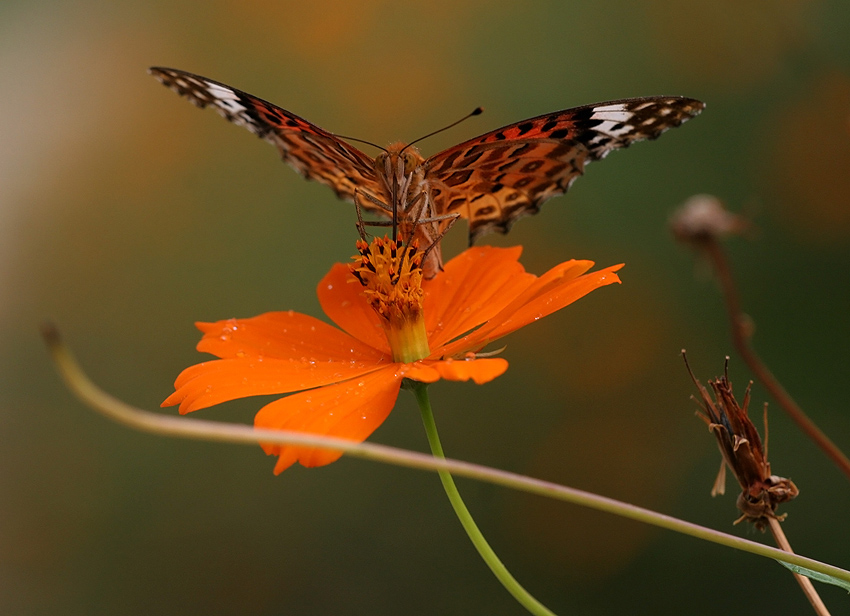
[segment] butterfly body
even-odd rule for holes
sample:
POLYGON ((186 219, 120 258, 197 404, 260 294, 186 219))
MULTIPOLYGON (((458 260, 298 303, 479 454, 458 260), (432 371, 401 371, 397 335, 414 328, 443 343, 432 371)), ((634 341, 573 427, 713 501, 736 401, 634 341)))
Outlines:
MULTIPOLYGON (((546 114, 500 128, 426 158, 413 147, 398 142, 373 159, 344 140, 275 105, 224 84, 176 69, 154 67, 149 70, 159 81, 200 107, 211 106, 227 119, 275 145, 284 160, 306 177, 330 186, 340 198, 357 203, 359 207, 392 218, 402 233, 414 233, 427 248, 458 217, 467 218, 471 242, 484 233, 495 231, 506 233, 518 218, 536 213, 543 202, 567 191, 574 180, 582 174, 587 163, 603 158, 610 152, 640 140, 651 139, 701 113, 704 103, 684 97, 660 96, 616 100, 546 114)), ((426 264, 427 275, 434 275, 440 266, 438 245, 426 264)))

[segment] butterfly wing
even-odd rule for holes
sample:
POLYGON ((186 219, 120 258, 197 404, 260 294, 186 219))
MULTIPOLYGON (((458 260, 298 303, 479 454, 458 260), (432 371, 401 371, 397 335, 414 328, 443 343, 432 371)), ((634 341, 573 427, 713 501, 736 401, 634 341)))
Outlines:
POLYGON ((680 97, 646 97, 605 102, 551 113, 506 126, 448 149, 426 160, 424 164, 424 186, 438 214, 458 213, 469 221, 470 240, 492 230, 506 233, 519 217, 536 213, 542 203, 552 197, 565 193, 576 178, 582 174, 587 163, 604 157, 613 150, 626 147, 636 141, 656 138, 665 131, 699 114, 705 106, 701 101, 680 97))
MULTIPOLYGON (((153 67, 148 70, 160 82, 201 108, 211 107, 228 120, 246 129, 276 146, 284 160, 304 176, 329 186, 343 199, 354 201, 355 191, 380 199, 381 191, 371 158, 356 148, 302 118, 264 100, 210 79, 175 69, 158 67, 153 67)), ((361 198, 361 204, 370 209, 376 206, 361 198)))

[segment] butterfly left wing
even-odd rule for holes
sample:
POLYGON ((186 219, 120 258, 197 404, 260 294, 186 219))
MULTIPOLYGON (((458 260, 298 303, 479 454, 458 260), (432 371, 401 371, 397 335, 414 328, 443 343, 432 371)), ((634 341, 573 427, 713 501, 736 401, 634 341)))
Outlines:
POLYGON ((587 163, 604 157, 613 150, 626 147, 636 141, 651 139, 699 114, 705 106, 701 101, 680 97, 646 97, 605 102, 547 114, 506 126, 448 149, 426 160, 424 164, 424 187, 438 214, 459 214, 469 221, 470 241, 491 230, 506 233, 519 217, 536 213, 543 202, 567 191, 574 180, 582 174, 587 163))
MULTIPOLYGON (((284 161, 306 177, 329 186, 343 199, 354 201, 356 192, 369 194, 379 199, 382 192, 370 157, 341 139, 296 115, 262 99, 208 78, 171 68, 153 67, 148 70, 160 82, 201 108, 211 107, 232 123, 241 126, 277 147, 284 161)), ((361 204, 370 209, 379 209, 367 199, 361 199, 361 204)))

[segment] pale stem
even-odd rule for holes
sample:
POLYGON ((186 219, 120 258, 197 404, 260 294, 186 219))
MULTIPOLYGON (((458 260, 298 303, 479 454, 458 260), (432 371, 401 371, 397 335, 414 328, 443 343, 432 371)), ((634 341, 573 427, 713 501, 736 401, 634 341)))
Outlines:
POLYGON ((795 565, 850 583, 850 571, 808 558, 697 525, 646 509, 595 494, 518 474, 451 459, 438 459, 433 456, 371 443, 357 443, 343 439, 317 436, 305 433, 254 428, 249 426, 163 415, 136 408, 104 392, 87 377, 53 328, 45 328, 43 334, 61 377, 69 388, 82 402, 111 419, 137 429, 157 434, 199 440, 248 444, 266 443, 320 448, 342 451, 350 456, 434 472, 447 471, 456 476, 462 476, 595 509, 743 551, 795 565))

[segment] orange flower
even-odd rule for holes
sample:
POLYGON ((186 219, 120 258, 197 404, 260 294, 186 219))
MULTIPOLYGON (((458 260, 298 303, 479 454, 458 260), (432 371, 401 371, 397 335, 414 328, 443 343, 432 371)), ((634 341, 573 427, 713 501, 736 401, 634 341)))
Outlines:
MULTIPOLYGON (((522 247, 506 249, 487 247, 470 248, 446 264, 445 269, 429 281, 421 278, 422 253, 391 241, 377 239, 370 245, 358 243, 362 258, 352 266, 337 263, 318 285, 318 297, 324 311, 340 330, 313 317, 291 311, 267 313, 256 317, 195 324, 204 334, 196 349, 221 358, 186 368, 176 380, 175 391, 161 406, 179 405, 182 414, 246 396, 299 392, 265 405, 255 417, 255 427, 305 432, 362 442, 385 420, 394 405, 404 378, 431 384, 440 379, 485 383, 501 375, 508 367, 505 359, 475 357, 484 346, 577 300, 598 287, 617 282, 616 266, 587 274, 593 262, 572 260, 561 264, 539 277, 526 272, 518 261, 522 247)), ((340 458, 341 452, 304 447, 264 445, 265 452, 280 456, 274 471, 278 474, 297 461, 308 467, 326 465, 340 458)))

